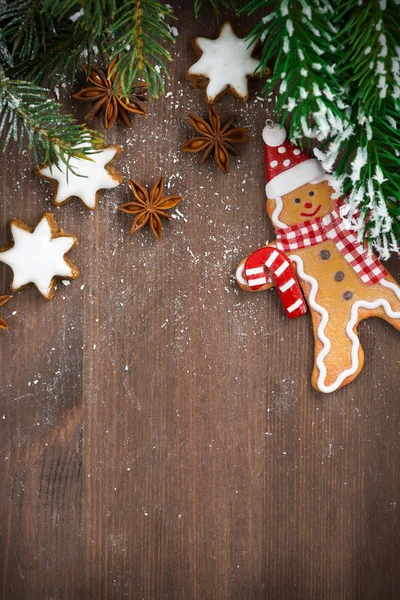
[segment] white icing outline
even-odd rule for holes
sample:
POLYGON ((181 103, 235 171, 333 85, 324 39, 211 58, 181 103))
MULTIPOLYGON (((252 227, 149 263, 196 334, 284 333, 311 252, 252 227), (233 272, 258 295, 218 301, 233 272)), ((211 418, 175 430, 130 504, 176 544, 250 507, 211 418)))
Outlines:
POLYGON ((244 278, 243 274, 245 266, 245 262, 237 267, 235 275, 236 281, 240 284, 247 286, 248 286, 248 282, 247 279, 244 278))
MULTIPOLYGON (((317 383, 318 388, 321 392, 330 393, 338 389, 345 379, 354 374, 358 368, 358 354, 360 343, 357 335, 353 329, 358 320, 358 314, 359 308, 374 309, 382 307, 389 318, 400 318, 400 312, 394 312, 386 299, 381 298, 371 302, 361 300, 354 303, 351 310, 351 316, 346 326, 346 332, 352 343, 351 356, 352 366, 341 373, 338 377, 335 382, 328 386, 325 385, 326 373, 326 368, 324 364, 324 360, 331 348, 331 343, 325 334, 325 329, 329 319, 329 314, 327 310, 316 302, 316 295, 318 291, 318 281, 313 277, 305 273, 304 269, 303 260, 298 255, 290 255, 289 259, 296 263, 299 277, 311 285, 308 302, 311 308, 321 315, 321 321, 317 330, 317 335, 323 346, 322 350, 317 357, 316 362, 319 372, 317 383)), ((385 280, 378 282, 385 287, 391 288, 400 300, 400 288, 396 285, 385 280)))
POLYGON ((385 280, 387 279, 382 279, 379 283, 383 286, 392 289, 400 301, 400 287, 396 284, 392 282, 385 280))
POLYGON ((278 197, 274 199, 274 200, 276 204, 275 208, 271 216, 271 220, 273 224, 276 228, 285 228, 289 226, 281 221, 280 222, 279 216, 281 213, 283 209, 283 201, 282 197, 278 197))

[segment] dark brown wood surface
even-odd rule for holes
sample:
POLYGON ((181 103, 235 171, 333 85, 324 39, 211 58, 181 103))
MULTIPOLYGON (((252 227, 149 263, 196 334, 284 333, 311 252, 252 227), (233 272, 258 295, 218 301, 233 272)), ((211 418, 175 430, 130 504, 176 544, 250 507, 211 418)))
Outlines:
MULTIPOLYGON (((251 138, 233 161, 230 176, 224 176, 212 161, 200 168, 197 156, 184 154, 178 148, 193 133, 186 118, 190 112, 207 115, 202 91, 190 88, 183 71, 194 59, 189 40, 196 34, 214 37, 219 25, 210 11, 195 21, 190 2, 176 7, 178 34, 165 97, 151 104, 146 118, 135 118, 131 131, 119 126, 107 134, 107 141, 121 144, 123 152, 115 163, 126 179, 116 191, 103 192, 99 208, 91 213, 77 200, 53 210, 60 227, 78 236, 80 244, 70 255, 82 275, 68 287, 59 284, 54 301, 45 302, 33 287, 22 291, 0 310, 10 329, 1 335, 0 482, 0 599, 5 600, 170 600, 392 599, 400 597, 399 553, 400 335, 384 322, 372 319, 360 327, 367 362, 357 381, 330 396, 317 393, 310 386, 313 351, 310 316, 291 322, 285 318, 275 291, 252 295, 237 289, 232 277, 238 261, 274 235, 265 213, 262 128, 274 102, 255 100, 261 83, 252 83, 252 99, 247 106, 228 96, 216 106, 224 119, 237 112, 239 126, 248 126, 251 138), (131 197, 127 184, 129 175, 150 186, 163 173, 171 191, 185 196, 176 218, 164 226, 164 239, 159 245, 148 230, 129 236, 130 217, 114 210, 131 197)), ((15 216, 32 226, 49 207, 51 185, 36 178, 30 153, 15 154, 10 149, 1 161, 1 245, 11 240, 7 224, 15 216)), ((59 88, 66 108, 82 119, 86 108, 70 99, 69 86, 59 88)), ((2 264, 0 294, 7 293, 12 271, 2 264)), ((246 34, 255 20, 235 19, 240 34, 246 34)), ((394 257, 387 266, 400 278, 400 261, 394 257)))

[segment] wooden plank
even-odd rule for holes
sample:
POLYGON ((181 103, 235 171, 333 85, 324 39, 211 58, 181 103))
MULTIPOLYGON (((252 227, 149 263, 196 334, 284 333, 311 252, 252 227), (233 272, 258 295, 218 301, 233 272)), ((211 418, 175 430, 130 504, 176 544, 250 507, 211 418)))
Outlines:
MULTIPOLYGON (((400 591, 398 572, 400 528, 399 523, 399 336, 386 323, 374 320, 363 324, 361 337, 367 359, 362 375, 350 386, 326 397, 311 389, 312 337, 309 316, 292 323, 285 319, 275 291, 251 296, 239 290, 231 279, 238 261, 274 235, 265 214, 263 150, 260 133, 272 103, 253 101, 260 84, 252 83, 253 99, 247 106, 228 96, 217 107, 223 118, 237 112, 239 126, 249 126, 251 139, 232 162, 231 174, 225 177, 211 160, 200 168, 197 156, 180 153, 179 146, 193 134, 186 117, 191 113, 207 115, 201 90, 193 90, 184 78, 184 69, 194 60, 190 40, 196 33, 212 37, 219 27, 209 11, 195 21, 188 6, 177 6, 179 34, 166 97, 151 103, 147 117, 135 119, 132 129, 114 128, 106 141, 119 143, 125 151, 117 161, 126 183, 115 191, 104 192, 99 208, 91 214, 77 200, 53 212, 62 228, 79 236, 80 246, 70 254, 82 276, 68 287, 60 286, 53 302, 42 301, 35 289, 25 289, 1 310, 11 329, 1 336, 0 485, 0 597, 4 600, 213 599, 217 600, 398 598, 400 591), (147 230, 129 236, 130 217, 114 210, 129 198, 128 176, 150 185, 163 173, 172 190, 186 198, 179 207, 184 216, 165 225, 163 242, 159 245, 147 230)), ((36 178, 30 155, 7 153, 1 164, 2 223, 1 244, 10 239, 6 223, 17 215, 32 225, 49 206, 50 186, 36 178)), ((69 99, 69 89, 60 89, 66 106, 82 119, 86 108, 69 99)), ((2 265, 0 293, 6 293, 11 271, 2 265)), ((254 21, 241 18, 237 30, 244 36, 254 21)), ((388 267, 400 279, 400 263, 393 257, 388 267)))

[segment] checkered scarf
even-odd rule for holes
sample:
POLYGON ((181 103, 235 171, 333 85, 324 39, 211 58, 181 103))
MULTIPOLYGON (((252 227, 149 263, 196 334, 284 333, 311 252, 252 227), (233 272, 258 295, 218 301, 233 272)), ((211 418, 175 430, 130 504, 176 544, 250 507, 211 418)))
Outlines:
POLYGON ((329 239, 333 241, 346 260, 359 275, 362 281, 368 285, 373 285, 386 276, 387 272, 381 264, 375 255, 369 253, 359 241, 354 233, 348 230, 339 212, 338 206, 331 213, 326 216, 306 221, 299 224, 276 230, 277 249, 286 252, 312 246, 329 239))

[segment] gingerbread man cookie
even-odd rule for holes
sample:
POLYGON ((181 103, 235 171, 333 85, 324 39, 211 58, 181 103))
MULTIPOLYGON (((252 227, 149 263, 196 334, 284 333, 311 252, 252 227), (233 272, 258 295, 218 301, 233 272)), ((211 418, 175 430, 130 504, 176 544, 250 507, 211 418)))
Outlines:
POLYGON ((78 243, 74 235, 66 234, 59 229, 52 213, 45 213, 33 230, 19 219, 12 219, 10 226, 14 241, 7 247, 0 249, 0 261, 11 267, 14 275, 11 288, 14 292, 30 284, 34 284, 45 299, 49 300, 53 298, 57 279, 74 279, 78 277, 79 271, 64 255, 78 243))
POLYGON ((55 164, 37 166, 37 174, 55 184, 52 199, 52 203, 59 206, 63 205, 73 197, 79 197, 88 209, 92 210, 96 208, 99 201, 101 189, 111 189, 119 185, 122 181, 122 177, 110 164, 114 157, 121 152, 121 148, 115 144, 97 150, 90 154, 88 159, 72 157, 68 161, 68 166, 61 160, 55 164))
POLYGON ((192 44, 198 59, 186 72, 186 76, 194 87, 206 87, 206 103, 214 104, 225 92, 230 92, 243 101, 247 101, 249 96, 248 83, 248 78, 254 77, 259 61, 252 57, 257 43, 250 44, 245 38, 238 38, 235 34, 231 23, 227 22, 222 26, 217 39, 210 39, 202 37, 195 37, 192 44))
MULTIPOLYGON (((347 229, 340 213, 340 204, 332 198, 333 194, 329 176, 324 172, 321 163, 287 141, 285 130, 277 124, 268 123, 263 132, 267 179, 266 191, 267 199, 267 212, 275 228, 276 241, 268 245, 284 253, 295 267, 300 285, 312 315, 315 344, 312 384, 318 391, 330 393, 351 382, 361 371, 365 357, 357 334, 358 323, 370 317, 380 317, 400 331, 400 287, 375 256, 364 247, 353 232, 347 229)), ((262 257, 258 261, 252 258, 250 270, 247 265, 250 258, 241 262, 235 275, 239 286, 248 291, 269 290, 275 283, 262 257)))

